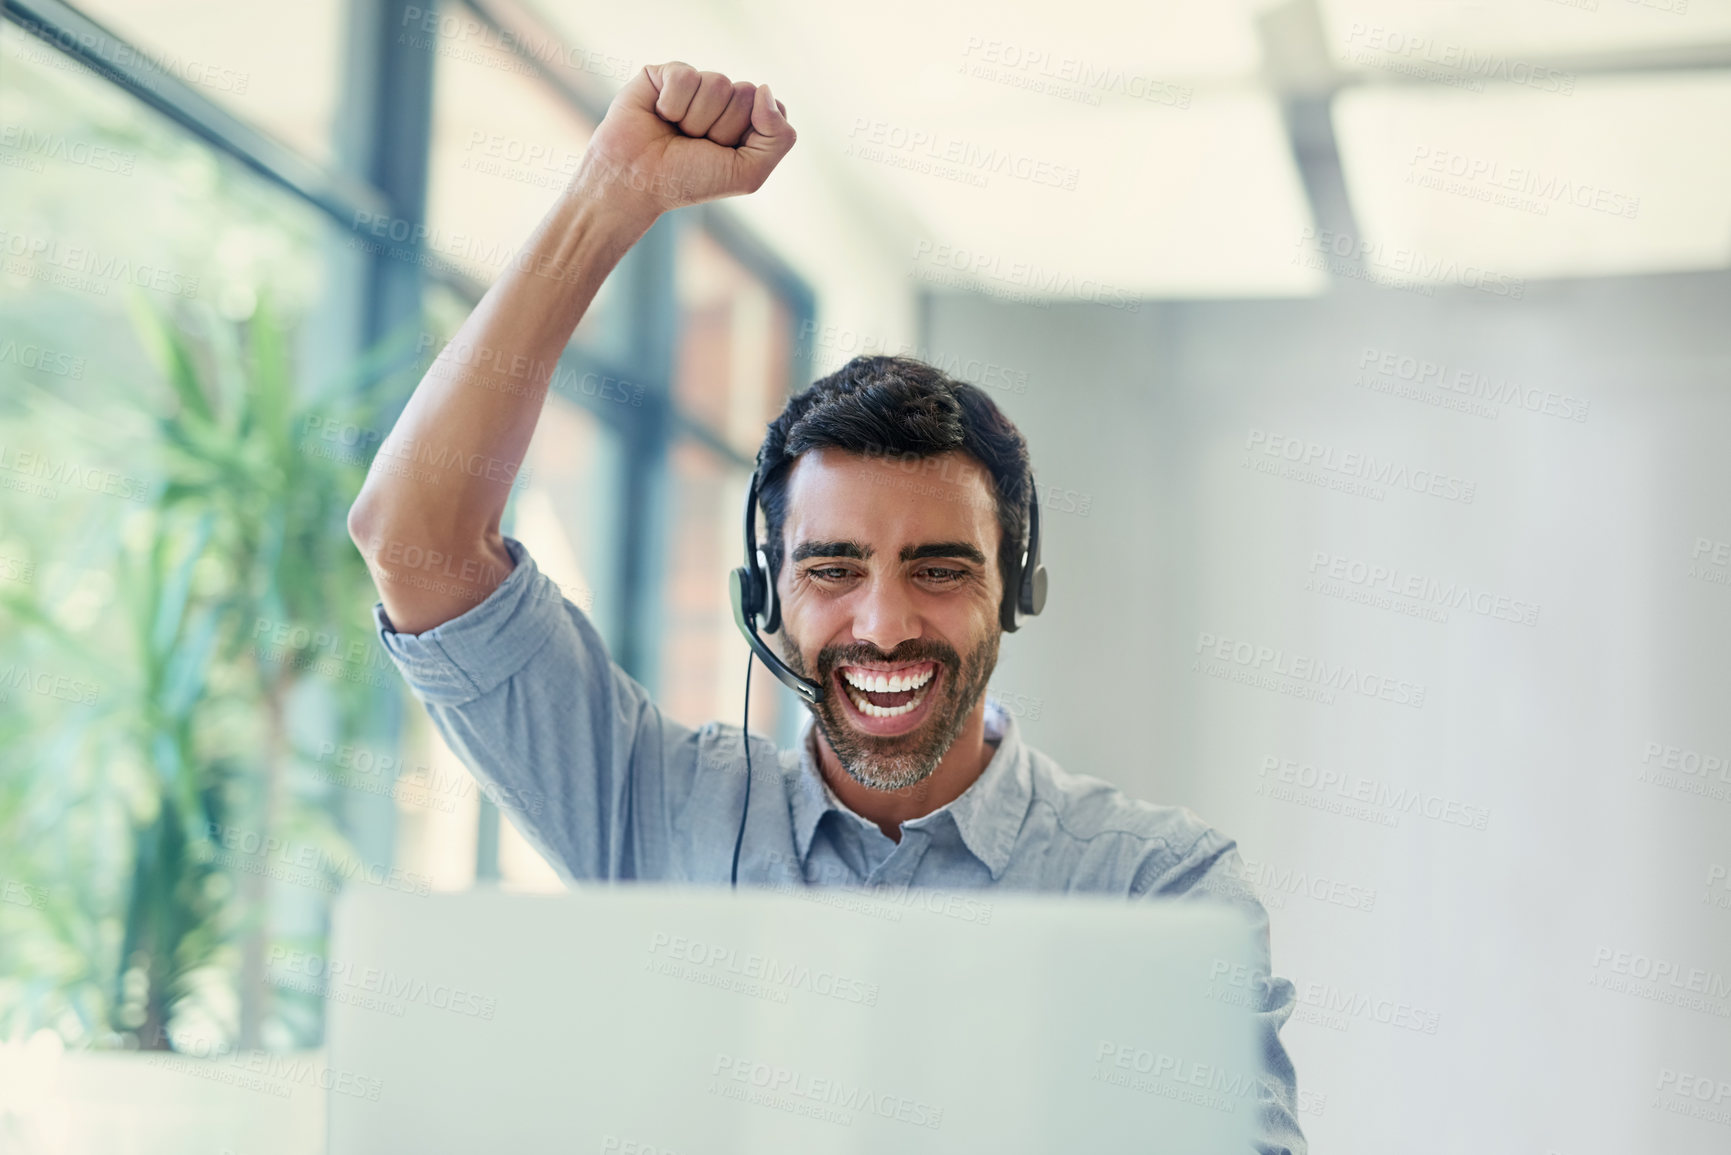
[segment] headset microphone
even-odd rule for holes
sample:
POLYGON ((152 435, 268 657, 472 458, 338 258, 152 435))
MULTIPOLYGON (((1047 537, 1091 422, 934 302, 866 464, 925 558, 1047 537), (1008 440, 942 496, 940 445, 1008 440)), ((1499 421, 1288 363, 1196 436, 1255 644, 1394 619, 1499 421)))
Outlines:
MULTIPOLYGON (((773 633, 781 627, 781 616, 774 581, 764 549, 757 542, 755 528, 762 462, 752 474, 744 510, 744 554, 747 565, 733 569, 730 576, 730 594, 735 623, 750 648, 747 665, 746 716, 742 723, 747 775, 744 804, 732 862, 732 886, 737 887, 739 857, 749 808, 751 785, 751 761, 749 741, 749 699, 751 656, 755 655, 776 678, 809 704, 815 705, 824 698, 824 685, 796 673, 763 641, 758 628, 773 633)), ((1029 529, 1014 588, 1006 588, 1000 608, 1000 624, 1006 632, 1016 632, 1025 617, 1040 614, 1046 600, 1047 576, 1040 555, 1039 502, 1031 474, 1029 478, 1029 529)))

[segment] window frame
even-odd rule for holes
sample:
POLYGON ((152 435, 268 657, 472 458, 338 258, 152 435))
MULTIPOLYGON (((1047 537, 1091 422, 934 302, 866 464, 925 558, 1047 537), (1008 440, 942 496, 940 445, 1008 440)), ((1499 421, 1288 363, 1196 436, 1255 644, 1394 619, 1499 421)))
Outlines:
MULTIPOLYGON (((91 69, 95 74, 359 236, 382 215, 420 222, 426 217, 435 71, 432 54, 400 43, 390 32, 409 6, 402 0, 350 0, 343 103, 356 123, 344 123, 340 168, 316 163, 175 77, 152 68, 146 52, 60 0, 8 0, 0 9, 6 20, 91 69)), ((675 257, 679 229, 701 229, 785 306, 792 321, 786 353, 790 390, 809 380, 812 353, 800 334, 809 333, 817 308, 811 286, 724 205, 711 202, 666 213, 612 274, 624 280, 627 356, 618 361, 569 344, 559 360, 561 373, 600 373, 643 385, 643 405, 621 406, 585 396, 569 397, 622 437, 619 518, 610 532, 623 596, 614 630, 617 663, 654 693, 666 622, 658 599, 665 570, 669 452, 677 439, 691 437, 727 462, 748 470, 755 465, 717 430, 679 408, 673 397, 672 378, 679 331, 675 257)), ((402 322, 419 323, 427 282, 437 282, 474 307, 488 286, 441 261, 425 266, 381 254, 374 259, 363 289, 331 307, 358 309, 361 315, 333 329, 354 334, 344 354, 352 356, 402 322)), ((586 76, 562 74, 522 45, 556 43, 579 50, 518 5, 505 13, 484 0, 448 0, 448 6, 478 20, 527 63, 554 97, 594 124, 603 117, 611 97, 586 76)), ((483 800, 476 863, 476 881, 498 878, 499 810, 483 800)), ((786 746, 797 733, 797 711, 783 710, 777 738, 786 746)))

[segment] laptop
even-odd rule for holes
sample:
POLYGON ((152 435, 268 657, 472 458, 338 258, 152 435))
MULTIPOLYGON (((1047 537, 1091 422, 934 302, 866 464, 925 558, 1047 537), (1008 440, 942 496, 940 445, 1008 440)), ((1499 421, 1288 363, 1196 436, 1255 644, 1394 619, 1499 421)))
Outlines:
POLYGON ((490 1151, 678 1155, 783 1152, 1248 1152, 1258 1105, 1254 935, 1243 915, 1228 906, 981 891, 791 889, 740 891, 620 884, 546 896, 485 890, 427 895, 351 887, 337 903, 329 958, 304 958, 298 967, 328 1000, 327 1126, 329 1155, 490 1151))

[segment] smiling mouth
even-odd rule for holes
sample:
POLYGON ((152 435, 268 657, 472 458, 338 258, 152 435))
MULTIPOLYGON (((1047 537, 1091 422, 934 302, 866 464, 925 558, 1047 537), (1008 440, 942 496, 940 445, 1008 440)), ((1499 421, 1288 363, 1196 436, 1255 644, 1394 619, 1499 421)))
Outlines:
POLYGON ((839 666, 835 674, 850 702, 860 714, 868 718, 889 719, 911 714, 921 706, 936 680, 939 664, 930 660, 887 669, 848 665, 839 666))

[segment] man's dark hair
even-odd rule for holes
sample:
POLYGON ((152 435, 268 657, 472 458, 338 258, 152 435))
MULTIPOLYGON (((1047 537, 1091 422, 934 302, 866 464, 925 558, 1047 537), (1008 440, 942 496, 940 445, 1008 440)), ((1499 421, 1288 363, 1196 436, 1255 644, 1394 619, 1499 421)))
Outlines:
POLYGON ((833 448, 892 461, 912 462, 959 449, 975 458, 990 474, 1001 536, 998 561, 1006 592, 1018 584, 1032 479, 1027 444, 1019 431, 979 387, 952 378, 927 363, 905 356, 859 356, 789 400, 782 413, 770 425, 758 457, 760 502, 764 510, 771 581, 775 580, 782 562, 788 474, 795 460, 810 449, 833 448))

